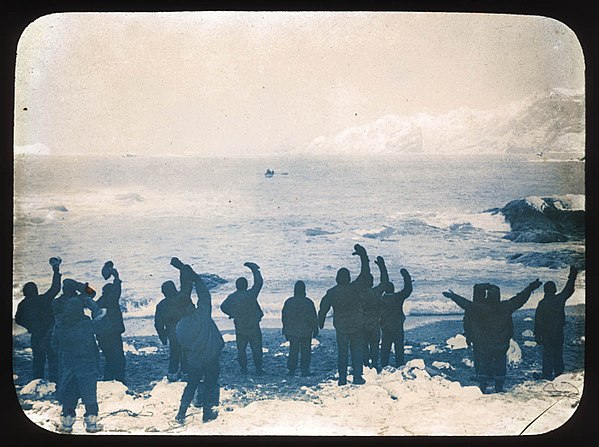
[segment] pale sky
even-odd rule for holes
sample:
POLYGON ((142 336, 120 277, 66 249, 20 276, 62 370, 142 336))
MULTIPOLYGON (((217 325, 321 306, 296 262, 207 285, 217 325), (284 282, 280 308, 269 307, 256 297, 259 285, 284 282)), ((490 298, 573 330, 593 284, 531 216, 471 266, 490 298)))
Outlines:
POLYGON ((584 62, 582 50, 574 32, 557 20, 536 16, 429 13, 337 13, 195 12, 191 13, 69 13, 41 17, 26 28, 18 45, 15 93, 15 146, 43 143, 54 153, 169 153, 192 152, 211 154, 262 153, 303 147, 319 136, 337 133, 347 128, 371 122, 386 114, 443 113, 460 107, 487 109, 519 100, 531 94, 557 88, 584 91, 584 62))

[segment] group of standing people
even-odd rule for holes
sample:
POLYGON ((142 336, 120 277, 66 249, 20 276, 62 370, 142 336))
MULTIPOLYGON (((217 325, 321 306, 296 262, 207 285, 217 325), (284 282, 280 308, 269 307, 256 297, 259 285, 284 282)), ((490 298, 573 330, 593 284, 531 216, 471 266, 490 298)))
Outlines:
MULTIPOLYGON (((121 279, 112 261, 105 262, 101 273, 106 282, 99 298, 94 300, 96 293, 88 284, 69 279, 61 281, 60 258, 54 257, 49 260, 53 270, 52 286, 42 295, 32 281, 23 286, 24 299, 18 305, 15 321, 31 334, 34 378, 43 378, 47 360, 50 380, 57 383, 57 393, 62 406, 60 432, 71 433, 75 419, 75 409, 80 398, 85 406, 84 424, 88 432, 99 432, 96 390, 99 376, 99 352, 105 357, 104 380, 116 380, 126 384, 122 335, 125 330, 119 302, 121 295, 121 279), (89 309, 91 318, 84 312, 89 309)), ((289 342, 288 375, 294 375, 299 364, 302 376, 310 376, 311 342, 324 326, 327 315, 332 307, 337 346, 338 385, 346 385, 350 360, 353 384, 364 384, 363 367, 370 367, 379 372, 390 363, 391 347, 395 352, 394 367, 404 364, 404 302, 413 292, 412 278, 406 269, 400 269, 404 287, 396 292, 383 257, 378 256, 374 262, 379 268, 379 283, 375 285, 366 248, 357 243, 352 254, 360 257, 360 272, 352 282, 349 269, 342 267, 336 273, 336 285, 328 290, 320 302, 318 312, 314 303, 307 295, 305 282, 295 282, 293 295, 285 301, 282 310, 282 332, 289 342)), ((212 318, 212 296, 202 277, 189 265, 174 257, 169 263, 179 271, 180 288, 171 280, 163 283, 161 289, 164 297, 156 307, 154 322, 159 339, 169 347, 167 379, 174 382, 185 375, 187 381, 175 419, 183 424, 190 404, 203 408, 203 421, 216 419, 219 400, 220 357, 224 346, 223 336, 212 318), (194 305, 191 294, 195 288, 197 299, 194 305)), ((512 313, 524 305, 541 283, 537 278, 513 298, 501 302, 499 286, 487 283, 476 284, 473 289, 473 299, 469 300, 449 290, 442 293, 464 309, 464 333, 473 350, 474 366, 481 390, 486 391, 490 382, 494 380, 496 393, 503 391, 506 371, 506 355, 513 332, 512 313)), ((221 303, 220 310, 234 321, 238 362, 242 375, 248 372, 247 350, 249 346, 257 375, 264 374, 261 320, 264 314, 257 299, 264 283, 258 264, 245 262, 254 277, 251 288, 244 276, 235 281, 235 290, 221 303)), ((565 301, 573 294, 577 270, 572 266, 565 288, 558 294, 554 282, 547 282, 535 316, 535 335, 537 343, 543 346, 543 363, 542 378, 551 379, 563 372, 563 335, 565 301)))
POLYGON ((60 267, 62 260, 56 256, 48 260, 53 270, 52 284, 49 290, 40 295, 36 283, 28 282, 23 287, 24 299, 19 303, 15 316, 15 322, 27 329, 31 336, 34 378, 44 378, 45 364, 48 363, 49 379, 57 384, 57 393, 62 405, 60 431, 70 433, 75 422, 75 410, 80 398, 85 406, 84 424, 88 432, 96 432, 102 429, 98 422, 97 383, 99 376, 99 352, 102 351, 105 359, 104 380, 114 380, 125 381, 125 359, 122 343, 122 334, 125 330, 120 307, 121 283, 118 272, 111 261, 107 262, 101 270, 105 281, 113 276, 113 281, 103 286, 101 296, 95 301, 96 291, 87 284, 68 278, 61 281, 60 267), (91 319, 85 312, 85 308, 91 311, 91 319))

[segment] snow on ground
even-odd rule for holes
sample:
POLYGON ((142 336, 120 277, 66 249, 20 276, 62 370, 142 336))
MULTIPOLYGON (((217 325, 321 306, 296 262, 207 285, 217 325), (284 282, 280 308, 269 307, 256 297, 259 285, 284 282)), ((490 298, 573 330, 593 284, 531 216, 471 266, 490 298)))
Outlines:
POLYGON ((456 336, 449 338, 446 342, 448 347, 453 350, 458 349, 466 349, 468 346, 466 339, 462 334, 457 334, 456 336))
MULTIPOLYGON (((304 389, 309 400, 296 400, 270 395, 244 406, 235 401, 233 390, 222 388, 218 419, 207 423, 201 423, 201 409, 190 406, 185 426, 173 421, 185 383, 163 380, 156 382, 150 392, 136 395, 118 382, 98 382, 98 397, 103 434, 129 433, 134 434, 247 435, 517 435, 526 429, 525 434, 537 434, 555 429, 569 419, 576 409, 582 392, 584 376, 582 372, 565 374, 551 381, 523 382, 504 394, 482 394, 478 387, 462 385, 447 379, 443 374, 431 375, 423 359, 413 359, 399 369, 387 367, 379 375, 367 367, 364 374, 367 384, 360 386, 350 384, 340 387, 334 379, 304 389)), ((45 398, 49 389, 38 379, 25 386, 20 393, 21 399, 31 404, 25 412, 32 421, 50 431, 56 431, 60 410, 58 402, 45 398)), ((83 408, 80 404, 74 433, 85 433, 82 421, 83 408)))

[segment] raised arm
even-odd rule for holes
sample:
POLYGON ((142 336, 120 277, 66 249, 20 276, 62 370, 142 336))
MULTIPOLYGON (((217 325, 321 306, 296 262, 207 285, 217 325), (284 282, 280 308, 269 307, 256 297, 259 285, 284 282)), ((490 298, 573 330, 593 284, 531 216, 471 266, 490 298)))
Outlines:
POLYGON ((113 277, 112 287, 104 291, 103 295, 104 307, 113 307, 118 306, 122 291, 122 282, 119 277, 118 270, 117 272, 116 268, 111 267, 107 279, 111 276, 113 277))
POLYGON ((507 301, 510 311, 513 312, 523 306, 530 297, 533 291, 538 288, 542 284, 538 278, 532 282, 516 295, 508 300, 507 301))
POLYGON ((320 307, 318 313, 318 324, 321 329, 324 327, 326 316, 332 305, 332 301, 330 295, 327 293, 322 299, 320 303, 320 307))
POLYGON ((368 255, 364 247, 359 244, 354 244, 354 251, 351 255, 357 255, 360 257, 361 265, 360 273, 356 279, 353 283, 361 286, 366 283, 369 277, 371 277, 371 272, 368 255))
POLYGON ((451 299, 459 306, 463 309, 466 310, 470 309, 473 305, 473 303, 469 300, 455 293, 450 289, 442 294, 446 297, 447 297, 451 299))
POLYGON ((263 285, 263 278, 260 271, 260 267, 256 264, 252 262, 247 262, 243 265, 247 267, 252 271, 253 277, 253 284, 249 291, 253 296, 257 299, 259 293, 263 285))
POLYGON ((211 316, 212 305, 211 304, 211 294, 208 288, 203 280, 200 275, 196 275, 195 282, 196 293, 198 297, 197 308, 201 310, 202 313, 206 313, 211 316))
POLYGON ((404 285, 403 289, 397 293, 399 299, 404 300, 408 298, 411 294, 413 290, 413 282, 411 277, 408 271, 404 267, 399 271, 403 279, 404 285))
POLYGON ((177 268, 180 272, 180 289, 177 295, 177 301, 187 303, 192 303, 191 298, 191 294, 194 284, 196 274, 190 266, 181 262, 177 257, 173 257, 170 262, 173 267, 177 268))
POLYGON ((389 282, 389 277, 387 268, 385 264, 384 257, 378 256, 374 262, 378 266, 380 274, 380 281, 378 285, 374 289, 378 297, 382 296, 386 288, 386 286, 389 282))
POLYGON ((60 291, 61 287, 61 278, 62 276, 59 269, 61 263, 61 259, 53 257, 49 261, 50 265, 52 266, 53 272, 52 282, 50 288, 44 293, 39 297, 45 301, 51 301, 57 296, 60 291))
POLYGON ((571 297, 574 292, 575 288, 575 283, 578 273, 578 269, 571 265, 569 274, 568 279, 564 288, 559 294, 559 299, 564 302, 571 297))

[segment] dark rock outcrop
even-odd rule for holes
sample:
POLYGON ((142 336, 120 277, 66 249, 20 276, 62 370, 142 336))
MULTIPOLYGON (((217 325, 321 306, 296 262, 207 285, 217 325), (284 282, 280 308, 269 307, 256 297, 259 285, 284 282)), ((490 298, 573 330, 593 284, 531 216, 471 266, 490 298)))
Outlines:
POLYGON ((543 198, 541 207, 533 205, 525 199, 512 200, 502 208, 495 208, 486 211, 493 214, 502 213, 512 230, 503 237, 515 242, 533 242, 540 243, 563 242, 571 240, 583 240, 585 235, 585 210, 564 209, 559 198, 543 198))

